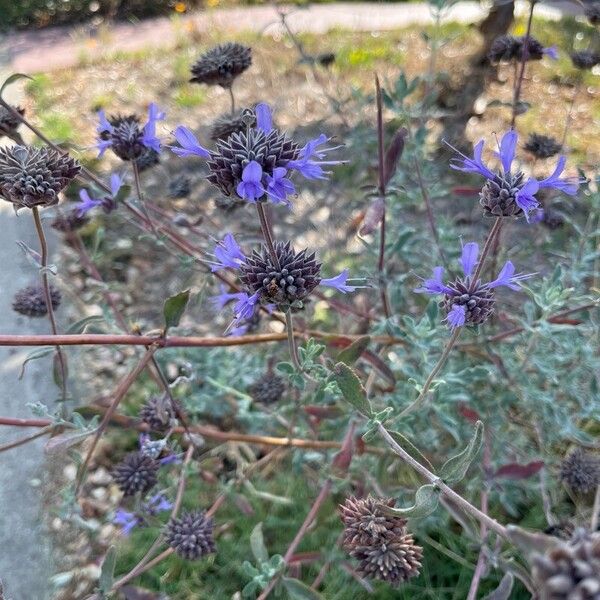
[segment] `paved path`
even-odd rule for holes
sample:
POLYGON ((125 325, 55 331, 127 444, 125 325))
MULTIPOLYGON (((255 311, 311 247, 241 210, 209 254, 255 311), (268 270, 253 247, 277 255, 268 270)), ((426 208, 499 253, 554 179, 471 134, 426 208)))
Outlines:
MULTIPOLYGON (((208 10, 183 16, 178 21, 167 17, 146 20, 136 24, 119 23, 114 25, 107 31, 100 32, 88 26, 51 28, 37 32, 14 33, 1 42, 8 51, 10 68, 14 72, 36 73, 75 66, 83 58, 116 51, 130 51, 156 45, 158 40, 161 48, 173 47, 183 31, 193 28, 200 33, 215 29, 228 32, 249 31, 271 35, 282 31, 277 16, 271 6, 251 6, 208 10)), ((288 19, 291 28, 297 32, 324 33, 334 28, 361 31, 391 30, 414 24, 432 23, 429 7, 424 3, 333 3, 312 5, 302 9, 293 9, 288 19)), ((477 1, 460 1, 444 15, 444 20, 474 23, 482 19, 486 12, 477 1)), ((580 14, 581 8, 574 2, 559 0, 537 4, 536 15, 557 20, 563 14, 580 14)), ((516 14, 524 14, 528 9, 528 2, 518 0, 516 14)))
MULTIPOLYGON (((41 484, 44 473, 44 440, 38 440, 0 454, 0 578, 3 582, 5 598, 13 600, 48 600, 50 596, 48 581, 53 572, 49 539, 42 526, 43 492, 41 484)), ((23 210, 17 218, 10 203, 0 200, 0 332, 19 334, 49 333, 49 325, 46 319, 32 319, 17 315, 11 308, 13 295, 19 289, 37 281, 38 273, 25 257, 15 242, 22 241, 37 251, 39 246, 31 214, 23 210)), ((23 380, 18 379, 22 361, 32 349, 0 348, 0 415, 16 417, 32 417, 28 403, 39 402, 51 404, 56 396, 55 387, 51 379, 51 359, 45 358, 30 362, 23 380)), ((0 427, 0 444, 14 440, 36 430, 5 427, 0 427)), ((18 103, 20 85, 7 89, 6 99, 18 103)), ((4 80, 9 72, 6 66, 6 56, 0 52, 0 80, 4 80)), ((50 228, 49 239, 52 247, 53 236, 50 228)))

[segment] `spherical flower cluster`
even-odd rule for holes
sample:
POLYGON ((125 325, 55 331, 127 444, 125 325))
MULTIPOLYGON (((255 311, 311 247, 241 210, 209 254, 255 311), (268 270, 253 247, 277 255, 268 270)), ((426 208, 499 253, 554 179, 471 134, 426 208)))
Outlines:
POLYGON ((171 404, 170 399, 164 396, 154 396, 149 399, 142 407, 139 414, 140 419, 145 423, 153 430, 158 431, 162 431, 168 428, 171 423, 177 417, 176 412, 171 404))
POLYGON ((444 268, 440 266, 434 267, 432 279, 423 280, 423 285, 413 291, 433 295, 443 294, 443 305, 447 315, 446 320, 451 328, 479 325, 487 320, 493 311, 495 300, 494 289, 501 286, 516 290, 520 289, 519 282, 532 276, 532 274, 515 274, 515 269, 512 261, 507 261, 501 270, 496 280, 483 284, 480 279, 472 279, 478 262, 479 247, 477 243, 472 242, 464 245, 460 261, 464 277, 458 277, 452 282, 444 284, 442 280, 444 268))
POLYGON ((77 210, 72 210, 65 214, 58 214, 51 223, 52 228, 63 233, 70 233, 80 229, 90 222, 86 215, 80 216, 77 210))
POLYGON ((544 159, 557 155, 562 150, 562 145, 554 138, 540 134, 534 133, 529 135, 527 142, 523 146, 526 151, 532 154, 535 158, 544 159))
POLYGON ((541 60, 545 55, 555 60, 559 57, 555 47, 544 48, 540 42, 531 36, 516 37, 511 35, 504 35, 496 38, 492 44, 488 53, 488 57, 491 63, 495 64, 501 62, 511 62, 513 61, 522 62, 524 58, 528 61, 535 60, 541 60))
POLYGON ((192 76, 189 82, 211 85, 218 85, 225 88, 230 88, 236 77, 243 73, 252 64, 252 57, 251 48, 235 42, 229 42, 213 48, 201 56, 191 68, 192 76))
POLYGON ((321 279, 320 274, 321 264, 316 261, 315 253, 309 253, 307 249, 297 253, 292 247, 290 242, 274 242, 275 257, 264 244, 249 256, 245 256, 232 234, 227 234, 216 246, 214 252, 216 260, 211 267, 212 272, 227 268, 235 269, 246 291, 236 293, 221 293, 213 299, 217 306, 222 307, 229 301, 236 300, 234 308, 235 318, 233 325, 238 325, 253 316, 258 305, 283 311, 303 308, 303 302, 318 285, 334 288, 343 293, 351 292, 361 286, 347 285, 348 271, 344 271, 337 276, 329 279, 321 279))
POLYGON ((560 467, 560 479, 576 493, 587 493, 596 489, 600 482, 600 457, 586 452, 579 448, 571 452, 564 458, 560 467))
MULTIPOLYGON (((31 317, 42 317, 46 316, 48 311, 44 289, 41 285, 27 286, 17 292, 14 297, 12 306, 14 311, 20 314, 31 317)), ((57 309, 61 301, 61 294, 59 290, 53 286, 50 286, 50 297, 53 310, 57 309)))
POLYGON ((415 544, 412 535, 406 528, 407 520, 400 517, 388 516, 379 509, 377 505, 382 504, 393 507, 395 500, 377 500, 370 496, 365 499, 350 498, 340 507, 342 520, 344 524, 343 545, 350 555, 359 561, 358 571, 361 576, 385 581, 394 586, 398 586, 413 577, 418 576, 423 555, 422 548, 415 544))
POLYGON ((600 64, 600 53, 587 49, 586 49, 571 53, 571 59, 574 66, 579 69, 584 70, 590 70, 597 65, 600 64))
POLYGON ((224 115, 218 118, 213 124, 211 128, 210 137, 213 141, 229 138, 232 134, 237 133, 244 132, 249 125, 252 128, 256 127, 256 116, 253 109, 245 109, 234 115, 224 115))
POLYGON ((164 533, 167 544, 181 557, 188 560, 196 560, 216 551, 213 534, 214 526, 214 522, 212 518, 206 516, 205 511, 199 510, 190 512, 185 513, 180 517, 171 519, 167 525, 164 533))
POLYGON ((339 164, 343 161, 324 161, 326 154, 337 148, 321 148, 329 139, 322 134, 301 148, 285 134, 273 127, 271 109, 265 104, 258 104, 252 114, 247 114, 248 120, 245 130, 233 133, 226 139, 218 140, 215 151, 210 151, 201 146, 192 131, 182 126, 177 127, 174 134, 179 146, 171 146, 172 151, 179 156, 184 157, 197 155, 206 159, 210 172, 207 178, 214 185, 226 196, 234 195, 241 199, 251 203, 268 200, 276 204, 290 205, 289 197, 296 193, 295 185, 290 178, 293 173, 297 172, 307 179, 325 179, 328 173, 323 170, 323 166, 339 164), (255 118, 256 126, 251 126, 255 118))
POLYGON ((151 457, 140 451, 128 453, 123 461, 114 468, 112 474, 114 481, 125 496, 133 496, 138 492, 145 493, 157 484, 160 463, 151 457))
POLYGON ((59 200, 58 194, 76 177, 81 168, 78 162, 67 155, 48 147, 35 148, 31 146, 17 145, 0 149, 0 197, 14 204, 15 208, 27 208, 51 206, 57 204, 59 200))
POLYGON ((501 162, 502 170, 493 171, 485 165, 482 159, 484 140, 480 140, 475 146, 472 159, 455 150, 462 157, 454 161, 451 167, 460 171, 479 174, 487 179, 480 193, 480 203, 487 213, 494 216, 511 217, 516 217, 524 215, 528 221, 530 213, 539 207, 539 203, 534 195, 541 189, 555 189, 572 196, 576 194, 579 180, 571 178, 560 179, 566 163, 566 156, 560 156, 554 171, 549 177, 539 180, 532 177, 526 178, 523 172, 517 171, 513 173, 511 169, 515 156, 518 139, 517 133, 512 130, 502 136, 497 155, 501 162))
POLYGON ((531 557, 533 583, 539 600, 597 600, 600 596, 600 532, 588 532, 581 529, 576 531, 570 541, 559 541, 543 554, 537 552, 531 557))
POLYGON ((160 141, 156 134, 156 123, 165 118, 165 113, 160 111, 156 104, 151 103, 148 110, 148 119, 145 125, 141 126, 139 117, 135 115, 123 116, 118 115, 113 117, 107 118, 103 110, 98 111, 99 121, 97 129, 98 136, 97 147, 101 157, 109 147, 120 158, 125 161, 138 160, 149 151, 159 153, 161 148, 160 141))
POLYGON ((283 378, 273 373, 268 372, 250 385, 248 391, 254 401, 266 404, 272 404, 281 400, 282 396, 286 389, 285 383, 283 378))

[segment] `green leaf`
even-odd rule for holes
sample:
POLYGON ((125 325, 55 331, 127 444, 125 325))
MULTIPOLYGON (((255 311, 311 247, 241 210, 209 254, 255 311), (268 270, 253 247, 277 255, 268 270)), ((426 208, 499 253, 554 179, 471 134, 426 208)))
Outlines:
POLYGON ((54 352, 54 347, 46 347, 44 348, 39 348, 29 353, 23 361, 19 375, 19 379, 22 379, 25 373, 25 369, 28 362, 50 355, 54 352))
POLYGON ((131 186, 124 184, 119 188, 117 195, 114 198, 115 202, 119 203, 127 199, 129 196, 131 192, 131 186))
POLYGON ((411 441, 402 434, 396 431, 388 431, 391 437, 413 458, 426 466, 431 472, 435 473, 435 470, 429 461, 411 441))
POLYGON ((361 355, 368 346, 371 340, 370 336, 362 336, 356 340, 346 348, 338 353, 337 360, 349 366, 351 366, 359 359, 361 355))
POLYGON ((1 98, 5 88, 20 79, 27 78, 25 79, 33 80, 33 78, 28 75, 21 73, 14 73, 5 80, 0 88, 0 98, 1 98))
POLYGON ((172 327, 178 326, 188 304, 190 295, 190 290, 188 289, 167 299, 164 304, 163 312, 165 321, 165 331, 172 327))
POLYGON ((512 590, 514 581, 514 576, 509 572, 504 575, 497 588, 489 594, 485 596, 484 600, 509 600, 511 595, 512 590))
POLYGON ((372 409, 368 399, 366 391, 355 372, 348 366, 342 362, 338 362, 333 369, 334 377, 340 389, 345 400, 365 416, 372 417, 372 409))
POLYGON ((459 454, 450 458, 441 468, 439 474, 442 479, 447 483, 454 483, 463 479, 471 463, 478 453, 482 445, 484 427, 482 421, 477 421, 475 427, 475 431, 467 447, 459 454))
POLYGON ((71 334, 80 334, 86 331, 88 327, 93 324, 106 322, 105 321, 104 317, 100 315, 95 315, 86 317, 76 322, 69 326, 66 333, 71 334))
POLYGON ((528 556, 534 553, 544 554, 559 544, 560 540, 554 536, 550 536, 540 532, 531 532, 515 525, 506 525, 507 533, 510 540, 522 551, 528 556))
POLYGON ((115 546, 110 546, 103 560, 101 568, 101 573, 99 579, 99 590, 104 594, 109 593, 114 583, 114 572, 116 564, 116 557, 117 555, 115 546))
POLYGON ((250 536, 250 543, 252 552, 255 558, 259 563, 266 562, 269 560, 268 552, 264 543, 264 540, 262 528, 262 522, 259 522, 253 529, 250 536))
POLYGON ((84 431, 84 432, 61 434, 50 438, 44 448, 44 452, 49 455, 57 455, 80 443, 96 432, 94 431, 84 431))
POLYGON ((407 508, 394 508, 379 503, 378 508, 385 514, 392 516, 397 516, 405 518, 420 518, 428 516, 435 511, 438 505, 438 492, 433 484, 427 484, 420 487, 415 494, 415 504, 407 508))
POLYGON ((312 589, 302 582, 297 579, 283 577, 281 581, 289 596, 288 597, 293 600, 322 600, 323 598, 319 593, 312 589))

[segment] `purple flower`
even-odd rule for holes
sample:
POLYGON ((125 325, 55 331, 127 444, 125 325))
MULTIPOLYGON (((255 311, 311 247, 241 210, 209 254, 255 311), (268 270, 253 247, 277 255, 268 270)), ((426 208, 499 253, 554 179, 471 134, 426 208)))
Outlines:
POLYGON ((501 286, 504 286, 516 291, 521 289, 519 282, 523 280, 528 279, 534 275, 533 273, 529 274, 519 274, 515 275, 515 267, 511 261, 507 261, 498 275, 497 279, 484 286, 490 289, 501 286))
POLYGON ((259 294, 257 293, 250 296, 246 293, 242 293, 234 306, 234 319, 225 331, 227 333, 243 324, 254 316, 254 312, 259 301, 259 294))
POLYGON ((110 181, 111 195, 107 195, 100 199, 91 198, 87 190, 85 189, 80 190, 79 194, 81 201, 77 206, 77 212, 78 216, 82 217, 94 208, 101 206, 106 214, 111 213, 117 206, 116 198, 123 184, 123 175, 115 174, 111 175, 110 181))
POLYGON ((214 296, 210 299, 213 304, 217 309, 222 310, 230 301, 235 300, 239 300, 244 298, 248 295, 242 292, 234 293, 223 292, 223 291, 219 294, 214 296))
POLYGON ((464 325, 466 320, 466 307, 463 305, 454 304, 448 313, 446 319, 452 329, 459 327, 464 325))
POLYGON ((107 132, 111 133, 113 131, 113 127, 107 119, 104 110, 99 110, 98 113, 99 123, 96 130, 98 134, 104 133, 102 132, 107 132))
POLYGON ((153 496, 143 505, 143 509, 150 514, 155 514, 162 511, 167 511, 172 509, 173 505, 166 497, 163 493, 158 493, 153 496))
POLYGON ((556 46, 552 46, 543 49, 543 53, 553 60, 558 60, 559 56, 558 51, 556 46))
POLYGON ((280 167, 273 168, 273 176, 266 175, 267 188, 266 189, 267 194, 275 204, 283 203, 289 206, 290 203, 286 196, 295 194, 295 187, 291 180, 285 177, 287 173, 287 169, 280 167))
POLYGON ((453 290, 444 285, 442 281, 444 270, 443 266, 438 266, 433 269, 433 278, 423 280, 423 286, 412 290, 417 293, 425 293, 433 295, 443 293, 453 294, 453 290))
POLYGON ((128 536, 135 526, 142 522, 139 517, 133 513, 126 511, 122 509, 117 509, 112 522, 117 525, 121 526, 121 531, 123 535, 128 536))
POLYGON ((210 158, 210 152, 201 146, 191 130, 183 126, 178 126, 174 132, 174 136, 181 147, 173 146, 169 146, 173 153, 181 157, 196 155, 205 158, 210 158))
POLYGON ((253 203, 255 202, 264 195, 265 191, 262 184, 262 179, 263 173, 262 168, 259 163, 253 160, 248 163, 243 170, 242 175, 242 180, 237 186, 236 191, 239 197, 253 203))
POLYGON ((471 242, 463 246, 461 257, 461 265, 465 276, 470 277, 477 263, 477 259, 479 251, 479 247, 477 243, 471 242))
POLYGON ((273 129, 272 120, 272 116, 270 107, 264 103, 260 103, 255 106, 256 123, 256 127, 261 130, 265 133, 269 133, 273 129))
POLYGON ((554 173, 547 178, 539 181, 534 178, 526 178, 522 172, 512 172, 518 139, 517 133, 511 130, 504 134, 499 145, 499 150, 496 154, 502 165, 502 172, 494 172, 482 161, 483 139, 475 145, 473 158, 466 157, 457 150, 453 148, 462 157, 451 161, 451 169, 479 174, 487 179, 488 183, 483 187, 481 195, 481 203, 493 216, 514 216, 522 212, 528 221, 530 213, 540 206, 535 196, 539 189, 546 188, 556 189, 570 195, 574 195, 577 191, 579 180, 572 178, 561 179, 560 175, 564 169, 566 161, 564 156, 560 157, 554 173))
POLYGON ((211 267, 211 271, 215 272, 221 269, 228 268, 238 268, 241 263, 245 262, 246 257, 235 240, 232 234, 226 234, 223 240, 219 241, 215 247, 214 254, 218 261, 213 265, 211 267))
POLYGON ((161 466, 164 466, 177 463, 180 463, 182 460, 180 455, 173 453, 159 459, 158 461, 161 466))
POLYGON ((101 206, 103 201, 98 199, 94 199, 90 197, 88 191, 85 189, 80 189, 79 196, 81 200, 77 207, 77 215, 81 217, 85 216, 89 211, 98 206, 101 206))
POLYGON ((433 295, 441 294, 445 297, 443 304, 447 313, 446 320, 451 328, 459 327, 465 325, 478 325, 484 322, 492 314, 495 300, 493 289, 502 286, 515 290, 519 290, 521 281, 529 278, 534 274, 515 274, 515 269, 512 261, 507 261, 494 281, 482 285, 479 279, 473 281, 473 275, 478 263, 479 246, 471 241, 463 246, 460 262, 465 278, 458 277, 452 282, 444 284, 442 280, 444 269, 440 266, 433 268, 433 278, 424 281, 422 286, 413 291, 433 295))
POLYGON ((349 274, 349 270, 345 268, 340 274, 335 277, 327 279, 321 279, 320 284, 321 285, 334 288, 340 292, 345 294, 346 293, 355 291, 359 286, 351 286, 346 284, 349 274))
POLYGON ((156 121, 152 120, 149 120, 143 129, 143 133, 141 139, 141 143, 146 147, 155 151, 156 152, 160 152, 161 148, 161 144, 159 139, 156 135, 156 121))
POLYGON ((566 162, 566 156, 560 156, 554 171, 550 176, 538 182, 540 189, 545 188, 550 188, 559 190, 570 196, 575 195, 578 190, 579 180, 571 178, 560 179, 560 176, 564 169, 566 162))
POLYGON ((334 165, 341 164, 345 161, 327 161, 323 160, 327 153, 340 147, 340 146, 319 149, 317 148, 330 140, 325 134, 321 135, 307 143, 300 151, 298 160, 288 162, 287 167, 296 170, 307 179, 326 179, 330 172, 323 170, 322 165, 334 165))

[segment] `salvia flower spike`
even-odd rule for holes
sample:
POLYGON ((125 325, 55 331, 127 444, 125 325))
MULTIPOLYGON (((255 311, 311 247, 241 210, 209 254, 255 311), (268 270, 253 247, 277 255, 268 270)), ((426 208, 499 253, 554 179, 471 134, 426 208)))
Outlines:
POLYGON ((452 160, 450 165, 453 169, 465 172, 478 174, 487 180, 480 193, 480 203, 486 212, 494 216, 509 217, 516 217, 524 215, 528 221, 530 214, 540 206, 535 196, 539 190, 546 188, 558 190, 572 196, 576 194, 579 182, 576 178, 560 178, 566 163, 566 157, 560 155, 554 172, 548 177, 541 180, 532 177, 526 178, 523 172, 518 170, 513 173, 512 169, 519 137, 515 131, 511 130, 503 135, 499 145, 499 150, 496 154, 501 164, 501 169, 495 170, 490 169, 481 158, 485 140, 480 140, 474 147, 473 157, 468 157, 453 148, 461 157, 452 160))
POLYGON ((296 187, 292 179, 295 172, 308 179, 326 179, 330 172, 324 168, 343 163, 339 160, 326 160, 327 154, 340 147, 325 147, 329 139, 323 134, 301 147, 285 133, 273 127, 271 108, 262 102, 253 109, 244 111, 238 120, 246 125, 242 128, 237 126, 228 137, 218 137, 215 150, 205 148, 190 129, 180 126, 175 129, 174 136, 179 145, 170 147, 175 154, 182 157, 197 156, 207 159, 210 174, 206 178, 226 196, 232 196, 250 203, 269 201, 275 204, 290 205, 290 198, 296 194, 296 187))
POLYGON ((472 277, 477 265, 479 252, 478 244, 471 242, 463 246, 460 262, 464 277, 458 277, 452 282, 445 284, 443 280, 444 267, 438 266, 434 268, 432 278, 423 280, 422 286, 413 290, 417 293, 425 293, 431 295, 443 295, 442 305, 446 312, 446 320, 451 328, 481 324, 487 320, 493 311, 495 300, 494 288, 503 286, 515 290, 519 290, 521 281, 529 278, 534 274, 515 274, 515 267, 511 261, 507 261, 502 268, 497 278, 493 282, 483 283, 479 279, 475 281, 472 277))

